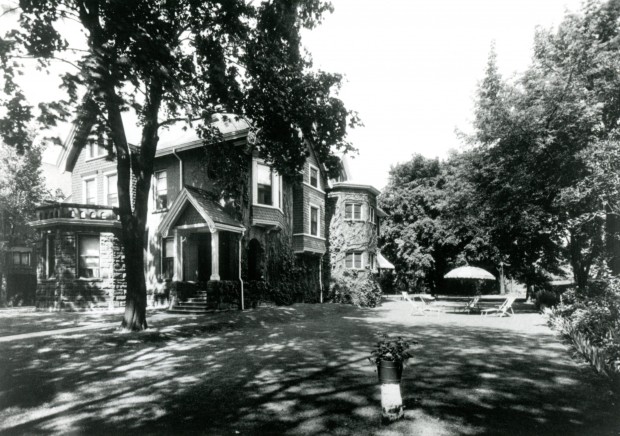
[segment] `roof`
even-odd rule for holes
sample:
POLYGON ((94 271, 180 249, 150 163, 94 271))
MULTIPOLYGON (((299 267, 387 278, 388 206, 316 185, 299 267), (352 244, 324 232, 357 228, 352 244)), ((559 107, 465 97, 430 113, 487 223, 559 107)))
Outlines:
POLYGON ((245 227, 238 221, 227 213, 221 205, 209 197, 208 193, 197 188, 186 185, 170 207, 168 212, 163 219, 159 226, 158 231, 162 237, 167 237, 171 229, 181 216, 188 204, 194 207, 204 220, 207 227, 213 232, 217 230, 223 230, 236 232, 240 233, 245 231, 245 227))
MULTIPOLYGON (((199 147, 203 145, 203 139, 198 136, 197 128, 201 123, 195 123, 195 127, 188 127, 187 123, 183 122, 179 122, 174 124, 160 129, 158 134, 159 138, 156 154, 156 156, 160 156, 170 154, 177 151, 199 147)), ((249 131, 251 126, 245 119, 240 118, 233 114, 217 114, 213 116, 211 125, 218 128, 225 141, 245 137, 249 131)), ((72 172, 83 145, 84 144, 78 144, 75 139, 79 125, 74 123, 64 143, 63 148, 58 158, 58 167, 64 167, 64 171, 72 172)))
POLYGON ((332 190, 345 189, 353 189, 369 191, 375 195, 379 195, 380 191, 374 187, 370 185, 365 184, 361 184, 347 181, 343 181, 341 182, 337 182, 333 183, 332 190))

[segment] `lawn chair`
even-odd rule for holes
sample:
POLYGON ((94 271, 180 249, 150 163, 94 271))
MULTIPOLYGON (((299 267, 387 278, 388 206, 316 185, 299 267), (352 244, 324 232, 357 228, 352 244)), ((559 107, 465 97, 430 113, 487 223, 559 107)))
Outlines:
POLYGON ((412 305, 413 309, 411 315, 417 314, 420 315, 425 315, 425 312, 432 312, 439 313, 444 311, 438 307, 434 307, 429 303, 425 299, 425 298, 420 295, 412 297, 415 299, 416 297, 420 300, 421 304, 418 303, 411 299, 411 298, 407 292, 402 292, 402 297, 412 305))
POLYGON ((470 313, 474 311, 480 312, 479 304, 480 296, 476 296, 470 300, 460 309, 464 312, 470 313))
POLYGON ((481 310, 481 315, 487 316, 490 313, 497 313, 499 317, 503 317, 504 315, 509 316, 514 315, 514 310, 513 312, 512 306, 517 297, 514 296, 509 296, 499 307, 486 309, 481 310))

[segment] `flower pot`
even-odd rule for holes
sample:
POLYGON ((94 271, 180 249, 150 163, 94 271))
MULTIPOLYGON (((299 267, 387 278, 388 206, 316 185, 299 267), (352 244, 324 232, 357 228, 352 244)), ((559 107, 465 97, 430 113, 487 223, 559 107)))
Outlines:
POLYGON ((398 362, 388 361, 381 360, 377 365, 378 376, 380 383, 385 384, 399 384, 401 380, 402 376, 403 366, 402 362, 398 362))

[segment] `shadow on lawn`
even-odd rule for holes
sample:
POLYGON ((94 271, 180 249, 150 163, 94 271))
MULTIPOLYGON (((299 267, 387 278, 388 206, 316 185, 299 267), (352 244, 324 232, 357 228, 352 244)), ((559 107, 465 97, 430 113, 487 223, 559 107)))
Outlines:
POLYGON ((383 310, 366 310, 334 305, 266 309, 201 318, 192 324, 169 325, 137 335, 90 333, 2 345, 0 359, 0 429, 9 433, 70 432, 78 433, 221 434, 358 434, 381 433, 378 386, 374 369, 365 358, 379 331, 410 331, 422 344, 406 371, 402 386, 408 419, 388 428, 404 434, 426 431, 430 434, 617 434, 618 417, 599 405, 606 392, 603 382, 588 370, 580 372, 568 360, 564 348, 551 337, 526 335, 517 331, 481 326, 460 327, 429 318, 400 322, 379 317, 383 310))

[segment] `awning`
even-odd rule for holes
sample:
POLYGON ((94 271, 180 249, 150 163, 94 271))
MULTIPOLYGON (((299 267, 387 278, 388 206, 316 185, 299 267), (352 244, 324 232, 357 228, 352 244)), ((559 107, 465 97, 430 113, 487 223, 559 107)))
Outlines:
POLYGON ((380 269, 395 269, 394 265, 391 263, 384 257, 382 255, 378 250, 376 258, 379 270, 380 269))

